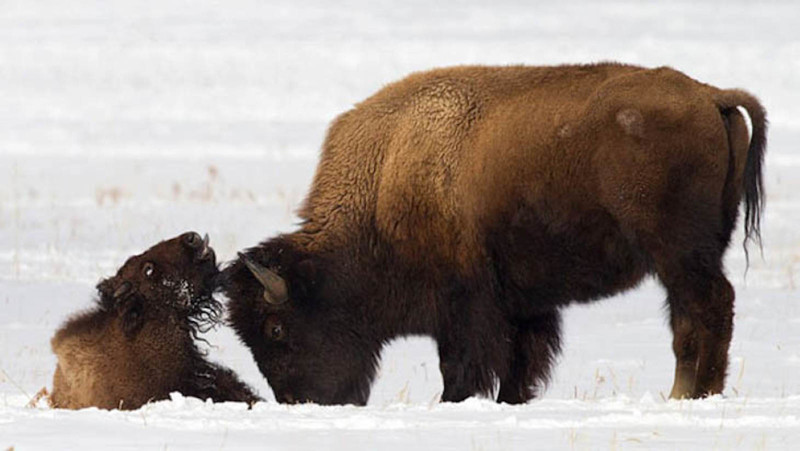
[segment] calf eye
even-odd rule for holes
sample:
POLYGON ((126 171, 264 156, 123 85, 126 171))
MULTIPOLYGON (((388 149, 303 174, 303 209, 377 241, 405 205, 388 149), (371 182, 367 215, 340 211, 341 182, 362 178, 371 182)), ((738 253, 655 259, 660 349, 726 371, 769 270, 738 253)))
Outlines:
POLYGON ((143 273, 145 277, 151 277, 154 273, 154 268, 155 270, 154 264, 150 262, 146 262, 143 266, 142 269, 142 273, 143 273))

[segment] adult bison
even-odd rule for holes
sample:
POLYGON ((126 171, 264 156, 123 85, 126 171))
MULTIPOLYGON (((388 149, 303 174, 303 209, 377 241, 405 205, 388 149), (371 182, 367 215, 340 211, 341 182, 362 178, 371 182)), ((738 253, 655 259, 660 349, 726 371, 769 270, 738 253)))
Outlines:
POLYGON ((95 307, 70 319, 56 333, 52 340, 52 348, 58 358, 49 402, 53 407, 75 409, 89 407, 135 409, 150 401, 166 399, 172 391, 215 401, 239 401, 253 403, 261 399, 230 370, 206 360, 197 346, 198 334, 217 324, 222 307, 212 296, 218 271, 213 250, 197 233, 189 232, 157 244, 142 254, 129 258, 113 277, 104 280, 98 285, 99 299, 95 307))
POLYGON ((499 379, 498 402, 519 403, 532 399, 547 379, 560 343, 560 308, 574 302, 590 302, 635 287, 647 274, 655 274, 666 288, 677 365, 671 398, 698 397, 722 392, 732 331, 734 290, 723 274, 722 260, 737 219, 739 202, 744 200, 746 238, 758 238, 763 199, 761 167, 766 140, 765 111, 754 97, 740 90, 722 90, 698 82, 671 68, 650 69, 606 62, 593 65, 549 67, 455 67, 414 74, 383 89, 341 116, 330 127, 310 192, 300 212, 301 228, 248 249, 223 272, 223 288, 229 298, 230 320, 281 402, 313 401, 324 404, 366 403, 382 344, 406 333, 430 335, 437 341, 444 384, 443 401, 458 401, 475 394, 490 394, 499 379), (737 106, 745 107, 752 122, 752 140, 737 106))

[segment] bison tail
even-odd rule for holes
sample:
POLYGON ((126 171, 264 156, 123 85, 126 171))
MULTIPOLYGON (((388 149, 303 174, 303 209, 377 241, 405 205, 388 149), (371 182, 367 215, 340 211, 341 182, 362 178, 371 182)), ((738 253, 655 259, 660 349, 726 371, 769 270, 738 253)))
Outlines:
POLYGON ((750 143, 745 164, 744 175, 745 227, 745 242, 754 241, 761 247, 761 232, 760 223, 765 201, 765 196, 763 182, 763 163, 767 140, 767 126, 766 111, 756 98, 743 90, 734 89, 718 91, 715 97, 717 105, 723 113, 727 110, 741 106, 747 111, 752 127, 750 143))

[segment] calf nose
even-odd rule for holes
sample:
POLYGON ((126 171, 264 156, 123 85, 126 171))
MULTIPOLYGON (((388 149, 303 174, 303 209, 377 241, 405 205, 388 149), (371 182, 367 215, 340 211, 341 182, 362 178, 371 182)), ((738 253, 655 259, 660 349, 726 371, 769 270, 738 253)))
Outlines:
POLYGON ((216 258, 214 252, 209 246, 209 237, 207 233, 201 238, 199 234, 195 232, 187 232, 182 237, 183 244, 193 250, 194 250, 196 259, 200 261, 203 261, 216 258))
POLYGON ((196 249, 202 245, 203 241, 199 234, 195 232, 187 232, 182 236, 182 240, 185 245, 191 248, 196 249))
POLYGON ((202 244, 199 249, 197 256, 198 259, 202 261, 215 258, 215 254, 213 250, 209 246, 209 238, 208 234, 205 234, 202 240, 202 244))

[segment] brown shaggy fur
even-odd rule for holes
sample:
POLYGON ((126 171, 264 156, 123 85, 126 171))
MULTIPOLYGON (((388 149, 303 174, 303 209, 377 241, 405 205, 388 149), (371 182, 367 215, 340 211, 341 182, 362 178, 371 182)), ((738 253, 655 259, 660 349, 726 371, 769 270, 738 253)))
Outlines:
POLYGON ((230 370, 205 360, 196 345, 197 334, 213 326, 218 320, 220 305, 211 296, 217 271, 213 252, 198 234, 190 232, 173 239, 161 242, 142 254, 129 258, 114 277, 102 281, 98 286, 100 298, 96 307, 69 320, 56 333, 52 340, 52 347, 58 359, 53 381, 53 390, 49 400, 53 407, 75 409, 89 407, 135 409, 150 401, 166 399, 172 391, 215 401, 241 401, 252 403, 260 398, 230 370))
POLYGON ((280 400, 309 399, 319 402, 365 402, 382 343, 395 336, 414 333, 431 335, 438 341, 447 402, 491 391, 496 377, 500 382, 499 401, 524 402, 532 397, 546 380, 559 346, 560 308, 572 302, 589 302, 633 288, 648 274, 655 274, 666 288, 677 361, 672 397, 696 397, 722 392, 732 331, 734 291, 722 272, 722 258, 737 219, 739 203, 744 200, 746 237, 758 238, 763 196, 761 165, 766 144, 766 113, 755 98, 740 90, 722 90, 698 82, 671 68, 650 69, 606 62, 593 65, 549 67, 454 67, 418 73, 389 85, 341 116, 330 127, 312 187, 300 214, 304 221, 298 231, 267 241, 247 251, 248 257, 285 277, 292 299, 285 306, 264 305, 255 281, 239 260, 226 270, 224 286, 230 298, 231 322, 251 349, 280 400), (292 327, 278 345, 263 333, 263 319, 292 327), (751 140, 737 106, 745 107, 754 125, 751 140))

